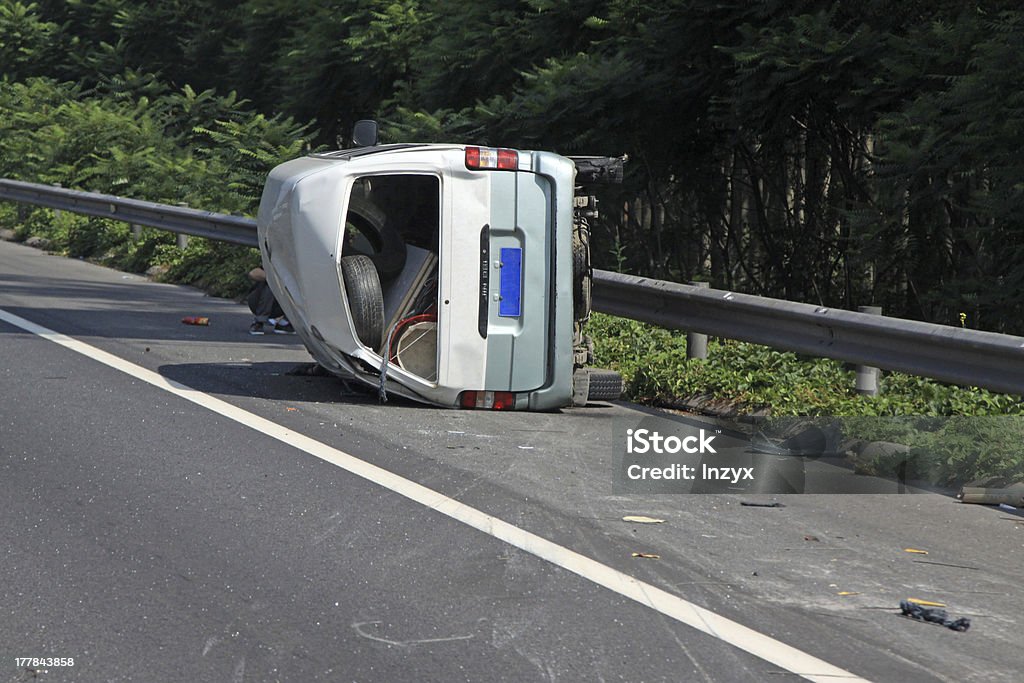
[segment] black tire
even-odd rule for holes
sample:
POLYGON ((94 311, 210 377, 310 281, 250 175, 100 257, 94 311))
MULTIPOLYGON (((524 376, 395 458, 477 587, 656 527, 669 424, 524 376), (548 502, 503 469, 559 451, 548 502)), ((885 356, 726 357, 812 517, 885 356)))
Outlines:
POLYGON ((612 370, 591 369, 589 372, 589 381, 588 400, 601 400, 606 401, 617 400, 620 398, 623 388, 623 382, 620 374, 612 370))
POLYGON ((381 281, 389 281, 402 272, 406 259, 406 246, 400 234, 389 222, 385 213, 377 206, 368 200, 353 196, 349 203, 347 220, 365 239, 373 249, 367 252, 355 252, 369 257, 376 268, 381 281))
POLYGON ((592 304, 592 272, 590 260, 589 235, 589 228, 584 225, 577 225, 573 232, 572 246, 573 254, 573 291, 574 319, 578 321, 586 321, 590 315, 592 304))
POLYGON ((341 268, 352 321, 359 340, 369 348, 376 350, 381 347, 384 323, 384 308, 383 295, 378 272, 370 257, 363 255, 354 255, 341 258, 341 268))

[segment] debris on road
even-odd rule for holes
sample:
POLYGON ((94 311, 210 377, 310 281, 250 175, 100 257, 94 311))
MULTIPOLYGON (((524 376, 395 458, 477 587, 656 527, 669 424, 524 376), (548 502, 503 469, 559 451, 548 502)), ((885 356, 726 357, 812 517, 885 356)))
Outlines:
POLYGON ((904 552, 915 554, 929 555, 928 550, 924 550, 912 548, 904 548, 904 552))
POLYGON ((622 518, 622 521, 644 524, 653 524, 662 523, 666 520, 662 519, 638 515, 627 515, 622 518))
POLYGON ((908 598, 907 601, 918 605, 929 607, 945 607, 948 606, 944 603, 937 602, 914 598, 908 598))
POLYGON ((30 247, 40 249, 45 251, 50 249, 52 245, 51 240, 40 236, 32 236, 25 240, 23 244, 30 247))
POLYGON ((851 596, 860 595, 860 593, 859 592, 851 591, 841 591, 837 593, 837 595, 842 596, 851 596))
POLYGON ((903 615, 913 619, 939 624, 956 631, 961 632, 967 631, 970 626, 970 620, 965 617, 955 619, 951 619, 945 609, 925 607, 914 603, 908 600, 901 600, 900 605, 901 611, 903 615))
POLYGON ((767 502, 745 501, 740 501, 741 506, 757 507, 776 508, 780 508, 785 506, 781 503, 776 501, 767 502))
POLYGON ((661 557, 660 555, 652 553, 637 552, 633 552, 631 556, 635 558, 656 559, 660 559, 661 557))
POLYGON ((1024 483, 1019 483, 1012 486, 1003 488, 990 488, 965 486, 961 488, 957 496, 961 503, 992 505, 999 505, 1003 504, 1018 507, 1024 506, 1024 483))
POLYGON ((181 321, 183 324, 201 326, 207 326, 210 324, 210 320, 208 317, 200 316, 185 316, 181 321))

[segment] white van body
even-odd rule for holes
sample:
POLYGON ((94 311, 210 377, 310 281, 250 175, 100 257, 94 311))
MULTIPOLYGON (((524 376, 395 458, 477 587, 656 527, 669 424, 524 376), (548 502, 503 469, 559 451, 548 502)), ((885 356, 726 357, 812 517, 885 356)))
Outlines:
POLYGON ((317 362, 333 374, 379 387, 383 367, 385 391, 434 405, 539 410, 552 410, 571 404, 573 395, 574 349, 579 339, 573 304, 573 246, 575 165, 571 159, 548 152, 501 150, 501 168, 471 167, 479 163, 495 163, 497 150, 460 145, 402 144, 375 146, 308 156, 275 167, 266 182, 258 214, 258 236, 268 281, 293 327, 317 362), (359 281, 371 294, 347 291, 356 286, 352 268, 359 256, 376 267, 380 293, 374 292, 373 274, 360 270, 359 281), (377 315, 377 296, 383 303, 380 324, 359 336, 360 321, 377 315))

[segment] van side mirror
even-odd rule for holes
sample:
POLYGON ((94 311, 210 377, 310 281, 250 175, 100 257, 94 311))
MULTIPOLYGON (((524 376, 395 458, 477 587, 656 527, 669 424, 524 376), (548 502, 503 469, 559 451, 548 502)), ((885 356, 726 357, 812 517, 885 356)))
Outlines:
POLYGON ((378 144, 378 125, 376 121, 372 120, 360 120, 355 123, 353 130, 352 137, 355 147, 370 147, 378 144))

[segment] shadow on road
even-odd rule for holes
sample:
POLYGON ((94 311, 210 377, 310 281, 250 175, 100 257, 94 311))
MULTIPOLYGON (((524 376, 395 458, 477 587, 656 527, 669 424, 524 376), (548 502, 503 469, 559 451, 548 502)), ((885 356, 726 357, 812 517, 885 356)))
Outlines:
MULTIPOLYGON (((157 369, 162 376, 205 393, 256 398, 285 402, 311 402, 366 405, 379 404, 377 390, 354 381, 348 382, 334 376, 314 376, 290 373, 308 367, 309 363, 279 362, 234 362, 230 363, 195 363, 162 365, 157 369)), ((417 409, 429 407, 390 393, 386 404, 396 408, 417 409)))

